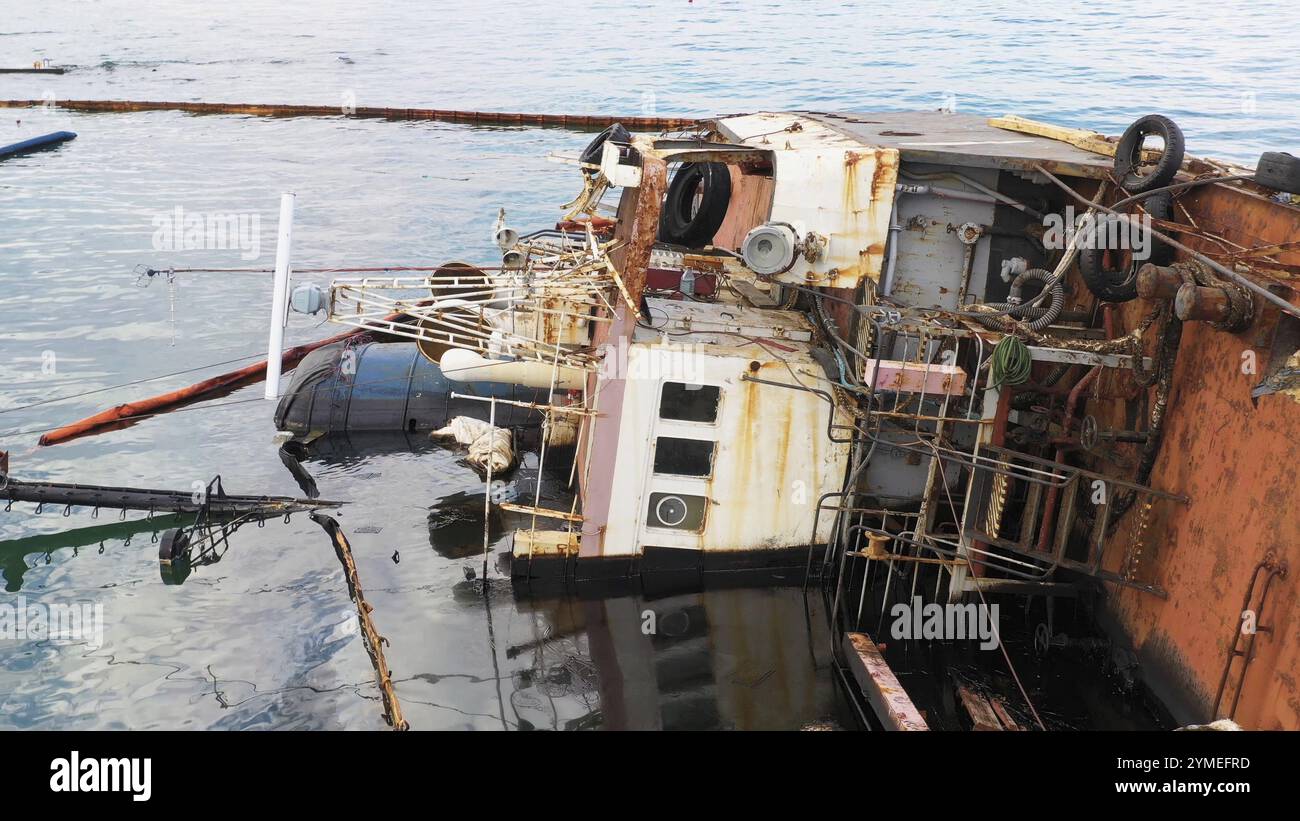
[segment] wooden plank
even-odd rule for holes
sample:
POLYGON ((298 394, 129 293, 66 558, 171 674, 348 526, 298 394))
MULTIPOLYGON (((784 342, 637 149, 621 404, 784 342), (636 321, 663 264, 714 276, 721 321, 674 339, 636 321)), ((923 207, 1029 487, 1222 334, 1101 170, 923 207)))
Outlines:
POLYGON ((990 705, 1004 728, 1009 731, 1022 731, 1023 729, 1014 719, 1010 714, 1003 700, 995 696, 989 699, 990 705))
POLYGON ((845 633, 842 646, 853 676, 886 730, 909 731, 928 731, 928 726, 885 661, 874 641, 866 633, 845 633))
POLYGON ((769 308, 778 306, 777 301, 769 294, 760 290, 751 283, 743 280, 732 280, 732 287, 737 291, 753 306, 759 308, 769 308))
POLYGON ((498 504, 499 509, 530 515, 535 515, 542 518, 549 518, 575 522, 583 522, 583 517, 579 514, 516 503, 503 502, 498 504))
MULTIPOLYGON (((1116 154, 1116 144, 1100 133, 1084 129, 1069 128, 1031 120, 1014 115, 990 118, 988 124, 996 128, 1048 138, 1064 142, 1087 151, 1112 157, 1116 154)), ((1157 152, 1151 151, 1152 156, 1157 152)))
POLYGON ((517 559, 544 557, 562 557, 577 554, 579 547, 579 534, 566 531, 526 530, 514 530, 512 549, 513 556, 517 559))
POLYGON ((717 247, 732 250, 738 250, 748 232, 768 219, 771 209, 775 180, 770 176, 745 173, 737 166, 731 166, 732 194, 723 223, 715 234, 711 244, 717 247))
POLYGON ((973 722, 973 731, 1002 731, 1002 726, 993 708, 985 698, 964 686, 958 686, 957 690, 961 703, 973 722))

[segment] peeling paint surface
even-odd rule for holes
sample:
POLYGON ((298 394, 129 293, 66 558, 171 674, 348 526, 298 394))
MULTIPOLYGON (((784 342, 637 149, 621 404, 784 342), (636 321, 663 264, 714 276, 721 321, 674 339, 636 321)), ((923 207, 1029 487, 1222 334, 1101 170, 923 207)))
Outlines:
MULTIPOLYGON (((694 303, 673 303, 672 311, 694 318, 695 325, 715 327, 734 321, 752 329, 767 326, 766 334, 754 337, 705 331, 663 338, 654 330, 640 329, 628 350, 617 453, 609 478, 611 513, 603 535, 602 556, 632 555, 645 545, 711 551, 745 550, 806 545, 829 536, 830 516, 821 516, 815 540, 812 524, 819 495, 839 489, 847 460, 847 445, 830 442, 826 434, 832 408, 825 398, 798 385, 826 391, 825 375, 809 354, 810 343, 791 338, 808 333, 807 321, 797 313, 694 303), (718 386, 721 394, 716 424, 658 418, 661 391, 665 382, 718 386), (656 442, 664 436, 716 442, 710 477, 662 475, 653 472, 656 442), (702 529, 695 531, 657 527, 647 520, 647 506, 651 493, 703 496, 709 500, 702 529), (751 379, 796 386, 786 387, 762 384, 751 379)), ((651 315, 663 317, 665 300, 650 299, 651 315)))
POLYGON ((813 120, 791 114, 764 113, 720 120, 719 127, 732 138, 747 145, 773 151, 775 180, 770 217, 772 221, 785 222, 829 237, 827 252, 813 263, 798 258, 791 270, 774 278, 779 281, 812 284, 825 287, 854 288, 865 277, 875 279, 880 275, 897 178, 898 151, 874 147, 848 137, 813 120))
MULTIPOLYGON (((1190 496, 1191 505, 1157 505, 1141 551, 1141 576, 1157 580, 1170 594, 1167 601, 1132 590, 1114 591, 1111 605, 1152 677, 1185 694, 1185 705, 1170 705, 1179 721, 1207 721, 1234 635, 1240 624, 1242 599, 1256 564, 1271 550, 1295 568, 1300 560, 1300 515, 1294 496, 1300 484, 1300 414, 1291 395, 1265 395, 1253 406, 1249 393, 1261 376, 1242 373, 1242 355, 1257 339, 1270 337, 1271 316, 1239 336, 1216 331, 1203 322, 1184 325, 1162 450, 1153 472, 1153 486, 1190 496)), ((1235 719, 1245 727, 1259 729, 1300 729, 1300 691, 1293 671, 1300 669, 1300 616, 1295 574, 1274 584, 1259 623, 1273 626, 1273 634, 1260 634, 1235 719)), ((1108 544, 1110 557, 1124 556, 1132 534, 1128 519, 1108 544)), ((1234 662, 1225 699, 1234 697, 1241 660, 1234 662)), ((1268 351, 1258 350, 1262 366, 1268 351)))

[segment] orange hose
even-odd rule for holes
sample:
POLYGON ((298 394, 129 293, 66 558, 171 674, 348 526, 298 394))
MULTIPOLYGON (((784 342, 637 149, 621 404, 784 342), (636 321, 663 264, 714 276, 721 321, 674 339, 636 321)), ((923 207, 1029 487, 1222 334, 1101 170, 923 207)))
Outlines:
MULTIPOLYGON (((113 424, 167 410, 202 399, 209 394, 236 386, 248 381, 260 381, 266 378, 267 359, 247 367, 211 378, 187 387, 135 402, 122 404, 46 433, 38 441, 41 446, 52 445, 93 433, 113 424)), ((366 329, 356 329, 344 333, 288 349, 282 353, 282 369, 291 369, 310 352, 324 346, 371 332, 366 329)), ((399 313, 386 316, 385 321, 399 321, 404 315, 399 313)))

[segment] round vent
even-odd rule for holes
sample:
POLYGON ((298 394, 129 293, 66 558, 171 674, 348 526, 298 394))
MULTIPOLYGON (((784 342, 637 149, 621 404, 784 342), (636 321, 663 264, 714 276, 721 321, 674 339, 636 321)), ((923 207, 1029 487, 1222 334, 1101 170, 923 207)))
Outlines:
POLYGON ((655 508, 655 517, 659 526, 672 527, 678 527, 686 520, 688 513, 688 507, 685 501, 680 496, 668 495, 660 499, 655 508))
POLYGON ((793 228, 782 223, 769 223, 752 229, 746 236, 742 246, 742 254, 745 264, 757 274, 767 276, 781 273, 792 267, 798 248, 798 240, 793 228))

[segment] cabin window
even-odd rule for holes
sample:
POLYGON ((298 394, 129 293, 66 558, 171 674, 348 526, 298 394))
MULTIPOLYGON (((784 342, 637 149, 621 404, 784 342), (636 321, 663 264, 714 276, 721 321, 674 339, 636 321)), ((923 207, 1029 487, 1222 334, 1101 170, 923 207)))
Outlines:
POLYGON ((705 497, 685 494, 656 492, 650 494, 647 513, 647 527, 697 532, 702 530, 708 501, 705 497))
POLYGON ((693 384, 674 382, 665 382, 662 389, 659 415, 661 419, 681 421, 711 423, 716 423, 721 390, 718 386, 693 384))
POLYGON ((664 436, 659 436, 656 441, 653 473, 698 477, 707 477, 711 475, 715 445, 713 441, 664 436))

